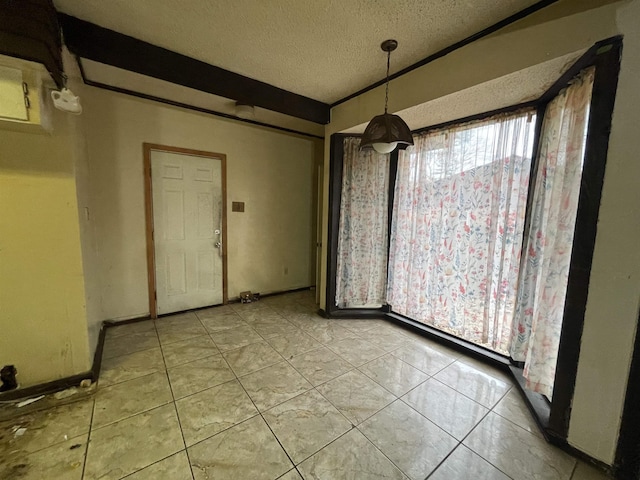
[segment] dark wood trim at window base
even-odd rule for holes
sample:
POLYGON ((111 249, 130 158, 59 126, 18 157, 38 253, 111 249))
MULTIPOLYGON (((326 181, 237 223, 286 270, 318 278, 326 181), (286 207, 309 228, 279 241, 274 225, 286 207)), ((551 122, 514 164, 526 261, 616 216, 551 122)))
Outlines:
MULTIPOLYGON (((614 468, 596 459, 568 444, 567 440, 557 436, 547 428, 550 411, 550 404, 544 396, 525 389, 525 381, 522 375, 522 369, 510 364, 510 360, 506 357, 437 329, 395 313, 386 313, 369 309, 349 309, 349 315, 342 315, 342 310, 329 315, 322 309, 317 312, 325 318, 334 318, 338 320, 344 316, 353 319, 384 319, 445 346, 500 370, 511 377, 533 417, 539 429, 546 441, 588 464, 607 474, 614 472, 614 468)), ((637 480, 637 477, 615 477, 627 480, 637 480)), ((640 369, 640 361, 637 365, 640 369)), ((640 392, 640 387, 636 389, 640 392)))

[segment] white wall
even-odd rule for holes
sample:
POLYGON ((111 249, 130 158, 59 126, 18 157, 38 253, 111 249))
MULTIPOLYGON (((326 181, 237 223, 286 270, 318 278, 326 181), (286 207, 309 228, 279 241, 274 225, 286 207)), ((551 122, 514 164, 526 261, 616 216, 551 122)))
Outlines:
MULTIPOLYGON (((640 1, 598 2, 587 0, 563 0, 501 31, 467 46, 391 82, 390 111, 399 111, 563 55, 590 47, 597 41, 619 34, 625 34, 621 81, 616 103, 588 300, 568 441, 571 445, 608 464, 613 464, 638 314, 638 301, 640 297, 640 260, 637 239, 640 235, 640 189, 636 186, 640 173, 640 138, 637 134, 637 121, 640 108, 637 85, 640 72, 640 40, 639 35, 640 1)), ((366 122, 379 111, 383 95, 381 86, 332 109, 332 121, 325 131, 324 195, 328 199, 329 175, 329 140, 331 134, 366 122)), ((326 307, 326 249, 323 249, 320 291, 322 308, 326 307)), ((323 244, 327 244, 328 208, 325 199, 323 221, 323 244)))
POLYGON ((79 167, 79 193, 85 267, 91 280, 87 286, 88 310, 95 312, 92 317, 100 320, 129 318, 148 315, 148 307, 143 178, 143 142, 222 153, 227 157, 228 292, 231 299, 244 290, 267 293, 315 285, 312 262, 313 230, 313 182, 316 158, 314 152, 318 140, 201 114, 91 87, 84 87, 81 92, 84 108, 82 127, 86 135, 86 164, 79 167), (231 212, 231 201, 245 201, 245 213, 231 212))
POLYGON ((569 443, 593 456, 608 462, 615 456, 615 441, 619 429, 638 315, 640 296, 640 249, 637 242, 640 237, 640 189, 637 182, 640 177, 640 137, 638 133, 638 120, 640 116, 640 94, 638 88, 640 73, 640 0, 619 5, 616 16, 620 32, 624 35, 621 69, 606 168, 582 342, 569 434, 569 443))

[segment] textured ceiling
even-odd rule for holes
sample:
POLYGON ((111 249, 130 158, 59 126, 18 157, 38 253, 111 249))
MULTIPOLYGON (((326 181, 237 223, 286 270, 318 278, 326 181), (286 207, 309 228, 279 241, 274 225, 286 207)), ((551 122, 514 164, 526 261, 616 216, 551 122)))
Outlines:
POLYGON ((378 45, 387 38, 397 38, 400 47, 391 56, 391 72, 400 70, 535 3, 535 0, 219 0, 192 0, 180 2, 173 0, 54 0, 55 7, 60 11, 147 42, 320 101, 331 103, 384 78, 385 56, 378 45))

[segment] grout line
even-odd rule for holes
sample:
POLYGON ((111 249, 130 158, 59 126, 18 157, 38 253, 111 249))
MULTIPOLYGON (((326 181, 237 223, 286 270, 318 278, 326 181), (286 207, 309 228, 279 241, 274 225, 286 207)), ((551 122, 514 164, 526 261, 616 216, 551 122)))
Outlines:
MULTIPOLYGON (((192 466, 187 447, 181 420, 177 408, 176 400, 175 395, 168 371, 168 367, 166 361, 164 350, 162 346, 162 342, 160 342, 160 347, 164 364, 165 366, 164 372, 167 380, 173 401, 172 403, 180 431, 181 437, 183 441, 184 451, 187 457, 187 459, 192 478, 193 480, 194 475, 192 466)), ((157 325, 156 330, 157 332, 157 325)))
POLYGON ((89 431, 87 437, 86 447, 82 467, 82 472, 81 479, 83 479, 85 474, 86 467, 89 450, 89 446, 93 429, 93 419, 95 411, 96 405, 96 400, 94 396, 93 401, 93 405, 91 414, 91 418, 89 424, 89 431))
MULTIPOLYGON (((295 469, 295 463, 289 454, 280 441, 280 440, 264 417, 263 413, 258 407, 253 400, 246 390, 243 384, 238 380, 238 382, 243 390, 254 406, 254 407, 258 413, 262 420, 278 443, 285 454, 295 469)), ((285 474, 291 470, 290 468, 285 474)), ((266 411, 274 408, 272 407, 266 411)))
MULTIPOLYGON (((176 400, 169 374, 162 342, 160 342, 160 347, 164 365, 165 367, 164 371, 169 387, 173 401, 172 403, 180 431, 181 437, 183 441, 184 450, 187 457, 192 478, 194 477, 193 471, 187 448, 183 430, 182 425, 179 414, 177 410, 176 400)), ((157 324, 156 326, 156 332, 157 330, 157 324)), ((158 336, 159 338, 159 331, 158 336)))

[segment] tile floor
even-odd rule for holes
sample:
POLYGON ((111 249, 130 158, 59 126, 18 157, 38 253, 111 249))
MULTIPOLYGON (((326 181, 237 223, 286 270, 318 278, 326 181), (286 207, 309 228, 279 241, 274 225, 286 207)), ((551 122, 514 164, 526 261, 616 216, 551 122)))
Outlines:
POLYGON ((230 305, 110 328, 107 332, 100 380, 95 397, 0 424, 0 478, 5 479, 136 480, 273 479, 353 479, 602 480, 603 475, 543 441, 508 376, 383 320, 325 320, 315 314, 316 308, 310 291, 267 298, 255 303, 230 305), (13 432, 18 425, 28 428, 21 437, 13 432))

